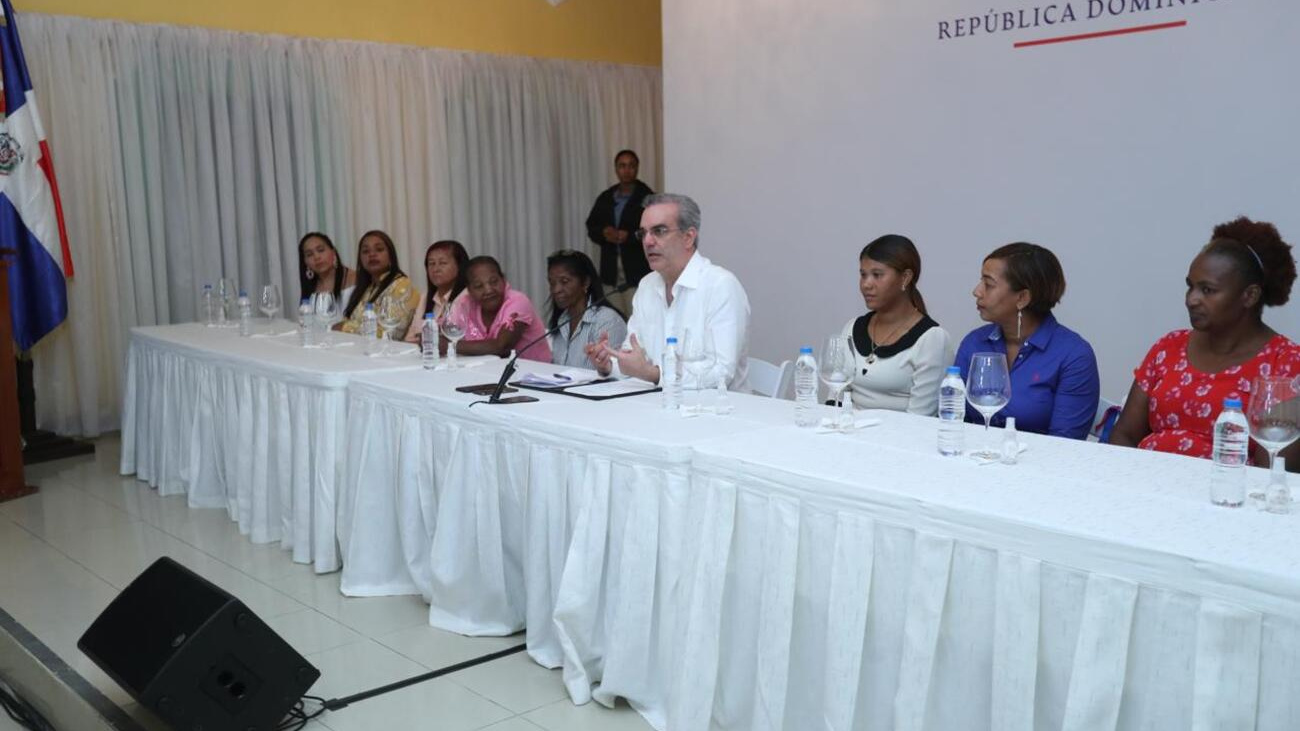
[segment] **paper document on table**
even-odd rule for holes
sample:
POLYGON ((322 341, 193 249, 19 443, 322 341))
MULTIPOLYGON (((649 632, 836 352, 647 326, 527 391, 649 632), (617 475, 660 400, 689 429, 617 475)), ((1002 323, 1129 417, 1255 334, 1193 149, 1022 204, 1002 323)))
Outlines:
POLYGON ((608 381, 569 388, 564 391, 568 394, 599 398, 607 398, 651 391, 655 389, 655 385, 643 380, 629 378, 625 379, 608 381))
POLYGON ((554 388, 587 384, 602 378, 596 371, 585 369, 568 369, 563 371, 551 373, 539 373, 529 372, 522 375, 520 381, 523 385, 547 388, 554 388))
POLYGON ((282 330, 284 331, 275 330, 263 332, 255 332, 249 337, 256 338, 272 338, 285 337, 300 334, 296 328, 292 330, 282 330))
POLYGON ((374 352, 366 353, 370 357, 400 357, 415 354, 420 354, 420 347, 409 343, 389 343, 374 352))

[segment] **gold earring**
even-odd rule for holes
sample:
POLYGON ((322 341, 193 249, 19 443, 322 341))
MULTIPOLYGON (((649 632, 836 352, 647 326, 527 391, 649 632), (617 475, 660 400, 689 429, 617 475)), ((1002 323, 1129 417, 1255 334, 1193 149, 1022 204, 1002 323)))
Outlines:
POLYGON ((1022 328, 1022 317, 1023 311, 1018 309, 1017 312, 1017 335, 1016 339, 1018 342, 1021 338, 1022 328))

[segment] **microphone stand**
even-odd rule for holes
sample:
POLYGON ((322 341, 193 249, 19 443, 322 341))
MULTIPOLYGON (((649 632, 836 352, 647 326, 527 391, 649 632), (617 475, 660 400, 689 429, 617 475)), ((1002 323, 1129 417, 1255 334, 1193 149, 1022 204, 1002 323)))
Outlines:
MULTIPOLYGON (((518 354, 556 333, 563 327, 571 322, 572 317, 568 317, 566 312, 566 317, 554 327, 520 348, 515 349, 512 356, 505 366, 497 383, 487 402, 488 404, 517 403, 536 401, 534 397, 522 396, 503 401, 501 397, 509 379, 517 371, 518 354)), ((625 291, 636 285, 625 283, 614 288, 587 305, 588 310, 605 304, 611 296, 625 291)))

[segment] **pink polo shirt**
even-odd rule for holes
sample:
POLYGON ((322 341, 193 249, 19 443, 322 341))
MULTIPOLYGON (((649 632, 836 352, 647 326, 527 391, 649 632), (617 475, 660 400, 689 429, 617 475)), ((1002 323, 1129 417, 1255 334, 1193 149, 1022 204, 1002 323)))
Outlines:
POLYGON ((523 322, 527 325, 516 343, 519 347, 540 338, 539 342, 518 354, 520 358, 550 363, 551 353, 549 342, 541 336, 546 332, 545 324, 537 314, 529 298, 521 292, 513 289, 507 282, 501 308, 489 326, 483 322, 481 309, 477 301, 468 295, 458 298, 452 307, 452 314, 466 324, 465 341, 492 339, 497 337, 501 331, 517 322, 523 322))

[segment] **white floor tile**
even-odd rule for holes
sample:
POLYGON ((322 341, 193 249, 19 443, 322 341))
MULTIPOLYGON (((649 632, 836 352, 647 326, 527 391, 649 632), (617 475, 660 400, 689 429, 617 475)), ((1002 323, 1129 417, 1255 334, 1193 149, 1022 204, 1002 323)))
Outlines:
POLYGON ((542 731, 541 727, 534 724, 522 717, 515 717, 510 719, 484 727, 480 731, 542 731))
POLYGON ((612 710, 592 701, 579 707, 566 699, 548 705, 524 715, 527 720, 549 731, 652 731, 652 727, 633 710, 621 701, 617 708, 612 710))
POLYGON ((321 671, 321 677, 311 689, 309 694, 328 698, 345 696, 426 672, 428 668, 370 639, 359 642, 307 655, 307 659, 321 671))
POLYGON ((430 627, 427 622, 417 626, 376 636, 378 641, 403 655, 431 668, 441 668, 524 643, 524 637, 520 635, 509 637, 469 637, 430 627))
POLYGON ((373 597, 358 598, 345 597, 337 591, 338 578, 336 573, 325 578, 325 582, 332 581, 334 585, 333 594, 322 590, 316 597, 316 603, 309 605, 319 611, 368 636, 377 636, 410 627, 428 627, 428 607, 419 596, 373 597))
POLYGON ((119 593, 116 588, 46 544, 24 547, 21 553, 10 556, 0 564, 0 586, 5 587, 0 594, 0 606, 33 633, 39 628, 84 630, 119 593))
POLYGON ((472 731, 512 717, 511 712, 446 679, 435 679, 361 702, 342 710, 325 714, 321 719, 334 731, 372 731, 376 729, 436 729, 440 731, 472 731))
POLYGON ((363 641, 364 636, 313 609, 304 609, 270 618, 263 618, 271 629, 278 634, 297 651, 304 655, 320 652, 363 641))
POLYGON ((128 527, 136 518, 62 481, 55 480, 52 484, 43 485, 38 493, 0 504, 0 514, 19 524, 35 535, 49 539, 79 534, 89 530, 110 527, 128 527))
POLYGON ((454 682, 466 687, 515 713, 525 713, 557 701, 569 698, 559 670, 551 670, 538 665, 524 652, 461 671, 449 676, 454 682))
MULTIPOLYGON (((448 680, 435 679, 382 696, 364 701, 339 711, 327 713, 322 719, 333 731, 388 728, 399 729, 435 727, 443 731, 469 731, 512 716, 509 711, 448 680)), ((307 656, 322 672, 322 677, 310 693, 327 698, 349 695, 427 672, 427 668, 374 641, 365 641, 307 656)))

